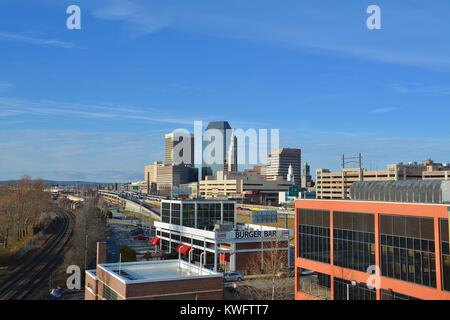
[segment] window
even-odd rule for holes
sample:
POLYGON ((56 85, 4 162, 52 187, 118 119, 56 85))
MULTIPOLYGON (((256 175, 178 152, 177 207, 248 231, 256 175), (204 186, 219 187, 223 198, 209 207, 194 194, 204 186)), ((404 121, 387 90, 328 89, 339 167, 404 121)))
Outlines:
POLYGON ((342 267, 366 272, 369 266, 375 265, 375 245, 374 222, 374 218, 373 214, 342 212, 333 212, 333 232, 334 264, 342 267))
POLYGON ((199 203, 197 211, 197 228, 202 229, 213 230, 215 224, 221 221, 221 203, 199 203))
POLYGON ((184 204, 183 207, 183 226, 190 227, 195 227, 195 204, 184 204))
POLYGON ((103 298, 107 300, 117 300, 117 293, 114 291, 108 286, 107 285, 103 285, 103 298))
POLYGON ((376 300, 376 290, 367 287, 367 284, 363 283, 353 283, 350 281, 334 277, 334 300, 376 300))
POLYGON ((381 215, 380 218, 381 231, 381 271, 382 275, 388 277, 410 282, 430 287, 436 287, 435 252, 434 232, 433 219, 431 218, 399 216, 395 215, 381 215))
POLYGON ((161 221, 165 223, 170 223, 170 203, 164 202, 162 203, 161 214, 161 221))
POLYGON ((449 234, 449 228, 448 219, 440 219, 441 241, 442 263, 443 285, 444 290, 450 291, 450 257, 449 234))
POLYGON ((179 203, 172 203, 172 209, 171 220, 171 224, 178 225, 180 225, 180 207, 181 207, 179 203))
POLYGON ((330 263, 330 229, 329 212, 327 211, 299 209, 298 212, 298 256, 303 258, 326 263, 330 263))
POLYGON ((320 273, 315 273, 307 275, 302 275, 303 271, 307 270, 299 268, 297 270, 298 274, 300 291, 306 294, 317 297, 322 299, 327 300, 331 299, 331 278, 329 275, 320 273))
POLYGON ((381 292, 381 300, 420 300, 420 299, 410 296, 401 294, 390 290, 386 290, 382 289, 381 292))
POLYGON ((170 253, 170 249, 169 242, 168 240, 162 239, 161 242, 161 250, 164 252, 170 253))
POLYGON ((230 223, 234 224, 235 220, 235 207, 234 203, 224 203, 223 206, 223 222, 226 223, 230 223))

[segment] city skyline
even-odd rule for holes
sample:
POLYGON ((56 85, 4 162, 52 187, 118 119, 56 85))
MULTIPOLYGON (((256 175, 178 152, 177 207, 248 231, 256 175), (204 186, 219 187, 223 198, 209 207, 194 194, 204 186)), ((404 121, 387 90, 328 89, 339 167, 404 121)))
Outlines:
POLYGON ((0 52, 0 180, 18 179, 25 174, 46 179, 108 182, 142 180, 142 167, 155 161, 164 159, 164 135, 178 128, 192 129, 194 120, 226 120, 234 128, 280 128, 280 146, 302 148, 302 156, 311 166, 312 173, 318 168, 339 169, 341 155, 363 154, 365 168, 381 169, 390 163, 420 161, 430 157, 439 162, 450 162, 450 133, 446 120, 450 115, 446 102, 449 94, 450 44, 441 41, 449 38, 449 3, 442 1, 426 4, 411 0, 408 5, 377 1, 382 11, 382 30, 370 31, 365 26, 367 1, 348 1, 345 6, 330 1, 320 5, 312 1, 288 2, 274 9, 272 1, 253 3, 227 2, 227 6, 202 1, 186 4, 176 1, 172 5, 142 1, 77 1, 82 10, 82 30, 70 31, 65 28, 66 8, 72 2, 51 0, 35 1, 24 7, 14 1, 1 2, 0 52))

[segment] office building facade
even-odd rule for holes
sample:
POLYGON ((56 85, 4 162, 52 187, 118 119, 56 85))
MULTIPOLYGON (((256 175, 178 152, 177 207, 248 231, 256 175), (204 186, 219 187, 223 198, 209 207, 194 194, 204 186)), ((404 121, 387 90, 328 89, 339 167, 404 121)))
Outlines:
POLYGON ((179 165, 194 166, 194 138, 193 134, 189 133, 173 132, 165 135, 165 158, 164 165, 179 165), (176 145, 182 144, 183 148, 182 149, 180 145, 179 151, 176 145))
POLYGON ((213 154, 215 159, 214 163, 209 163, 203 159, 203 171, 205 176, 209 175, 215 177, 218 171, 227 172, 234 172, 238 171, 237 144, 237 139, 234 135, 230 124, 226 121, 214 121, 209 123, 204 133, 203 150, 203 156, 210 154, 211 146, 215 146, 213 154))
POLYGON ((448 177, 448 165, 433 162, 429 159, 419 163, 401 163, 388 165, 386 170, 367 170, 363 168, 345 168, 340 171, 332 172, 327 169, 316 169, 316 195, 318 199, 350 199, 350 189, 353 183, 365 181, 389 181, 412 180, 423 180, 440 179, 448 177))
POLYGON ((279 192, 287 192, 292 185, 292 183, 280 178, 276 180, 267 180, 262 176, 256 173, 250 172, 243 172, 227 173, 218 171, 216 178, 211 177, 207 177, 199 183, 199 193, 201 198, 206 199, 232 199, 241 201, 247 203, 254 203, 271 205, 277 203, 278 203, 279 192))
POLYGON ((301 150, 296 148, 281 148, 273 151, 268 157, 267 161, 267 165, 265 169, 265 175, 267 180, 271 180, 284 179, 288 176, 289 171, 289 167, 292 166, 294 178, 300 185, 301 173, 301 150))
POLYGON ((293 234, 292 230, 249 224, 236 224, 235 201, 191 201, 163 200, 161 210, 161 222, 155 222, 156 234, 154 241, 158 246, 159 250, 169 254, 178 255, 183 259, 214 270, 251 272, 255 265, 270 258, 270 255, 277 254, 281 257, 279 261, 286 268, 290 265, 289 256, 289 239, 293 234), (186 249, 192 250, 190 255, 180 250, 181 246, 186 249))
POLYGON ((392 189, 383 196, 379 195, 381 187, 375 188, 371 185, 361 184, 355 192, 359 193, 361 200, 296 200, 295 232, 296 254, 295 262, 296 274, 295 292, 296 299, 375 300, 450 299, 450 266, 448 221, 449 217, 450 187, 437 181, 432 195, 428 184, 423 185, 419 183, 409 187, 389 185, 382 189, 392 189), (395 202, 399 199, 416 199, 420 201, 414 202, 395 202), (372 201, 367 200, 379 196, 382 200, 372 201), (421 203, 420 199, 430 199, 429 203, 421 203), (313 275, 306 273, 306 270, 315 271, 313 275), (386 195, 397 192, 395 197, 386 195), (373 276, 377 271, 379 277, 373 276))

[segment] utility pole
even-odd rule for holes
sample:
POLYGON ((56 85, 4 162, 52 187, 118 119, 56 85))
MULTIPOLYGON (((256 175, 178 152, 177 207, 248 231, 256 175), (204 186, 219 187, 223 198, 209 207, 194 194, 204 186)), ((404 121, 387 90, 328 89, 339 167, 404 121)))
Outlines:
POLYGON ((85 239, 85 248, 84 263, 84 269, 87 270, 87 257, 88 241, 88 234, 86 234, 85 239))
POLYGON ((342 169, 345 169, 346 165, 349 164, 353 163, 354 164, 358 164, 358 167, 361 171, 362 167, 362 154, 360 153, 355 157, 347 157, 344 155, 342 155, 342 169))

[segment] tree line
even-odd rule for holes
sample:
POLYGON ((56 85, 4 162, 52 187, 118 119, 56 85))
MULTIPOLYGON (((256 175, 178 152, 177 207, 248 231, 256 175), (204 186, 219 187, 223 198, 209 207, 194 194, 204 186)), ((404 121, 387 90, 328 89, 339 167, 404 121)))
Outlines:
POLYGON ((4 248, 8 248, 16 243, 20 242, 33 233, 42 225, 46 217, 47 211, 50 205, 50 193, 45 190, 46 186, 41 180, 33 180, 29 177, 25 176, 21 180, 0 186, 0 241, 4 248))

